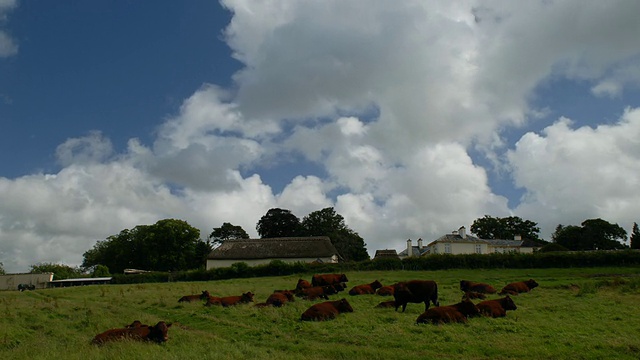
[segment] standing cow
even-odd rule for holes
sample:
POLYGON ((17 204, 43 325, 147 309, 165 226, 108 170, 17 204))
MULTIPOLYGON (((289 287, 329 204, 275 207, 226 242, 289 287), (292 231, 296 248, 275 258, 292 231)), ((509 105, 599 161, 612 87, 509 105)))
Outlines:
POLYGON ((430 300, 435 306, 439 306, 438 297, 438 290, 436 281, 424 280, 413 280, 405 282, 399 282, 394 285, 394 290, 395 310, 397 311, 400 306, 402 306, 402 312, 404 312, 408 303, 419 303, 423 302, 425 305, 425 312, 429 307, 430 300))
POLYGON ((311 281, 312 286, 320 286, 333 285, 339 283, 345 283, 349 281, 345 274, 316 274, 312 276, 312 283, 311 281))

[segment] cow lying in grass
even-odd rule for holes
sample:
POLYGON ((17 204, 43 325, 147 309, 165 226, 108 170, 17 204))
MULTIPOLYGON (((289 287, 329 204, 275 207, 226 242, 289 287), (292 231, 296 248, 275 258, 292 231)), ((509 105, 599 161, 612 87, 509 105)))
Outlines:
POLYGON ((123 340, 150 341, 158 343, 162 343, 168 341, 168 330, 172 324, 168 324, 163 321, 158 322, 156 325, 152 326, 141 324, 138 320, 131 324, 136 326, 131 327, 112 329, 106 331, 95 336, 92 341, 92 344, 99 345, 112 341, 123 340))
POLYGON ((394 285, 390 285, 388 286, 383 286, 376 291, 377 296, 378 295, 385 296, 393 296, 394 292, 394 285))
POLYGON ((293 292, 288 290, 283 291, 277 291, 270 295, 264 303, 259 303, 254 306, 259 307, 268 307, 266 306, 280 307, 287 303, 287 302, 291 302, 295 300, 293 292))
POLYGON ((296 292, 295 296, 300 297, 306 300, 311 300, 322 299, 329 300, 328 295, 338 294, 338 291, 334 285, 328 285, 326 286, 316 286, 299 290, 296 292))
POLYGON ((254 293, 248 292, 238 296, 219 297, 209 296, 205 305, 205 306, 220 305, 224 307, 234 306, 240 304, 253 302, 254 293))
POLYGON ((517 295, 520 293, 530 292, 534 288, 538 286, 538 284, 534 279, 530 279, 526 281, 524 281, 511 283, 507 285, 503 288, 499 294, 502 295, 508 294, 509 295, 517 295))
POLYGON ((477 316, 481 314, 475 304, 469 300, 464 300, 459 303, 451 305, 435 307, 427 310, 418 317, 416 321, 417 324, 426 323, 439 324, 457 322, 466 323, 468 317, 477 316))
POLYGON ((518 308, 508 294, 506 297, 498 299, 493 300, 489 300, 481 302, 476 305, 480 312, 484 315, 496 318, 497 317, 502 317, 506 316, 506 310, 515 310, 518 308))
POLYGON ((301 321, 322 321, 334 319, 336 318, 338 314, 346 312, 353 312, 353 309, 347 300, 345 298, 335 301, 328 301, 316 304, 307 309, 301 316, 301 321))
POLYGON ((316 274, 312 276, 312 280, 311 282, 312 286, 322 286, 331 285, 339 283, 345 283, 349 281, 345 274, 316 274))
POLYGON ((194 302, 207 300, 210 296, 210 293, 206 290, 201 292, 203 293, 199 295, 187 295, 182 297, 177 301, 180 302, 194 302))
POLYGON ((349 292, 349 295, 355 296, 356 295, 375 294, 377 289, 381 288, 382 284, 377 280, 376 280, 371 283, 367 284, 359 285, 354 286, 349 292))
POLYGON ((487 294, 494 294, 497 292, 495 288, 488 284, 479 282, 475 282, 464 280, 460 280, 460 289, 464 292, 473 292, 487 294))

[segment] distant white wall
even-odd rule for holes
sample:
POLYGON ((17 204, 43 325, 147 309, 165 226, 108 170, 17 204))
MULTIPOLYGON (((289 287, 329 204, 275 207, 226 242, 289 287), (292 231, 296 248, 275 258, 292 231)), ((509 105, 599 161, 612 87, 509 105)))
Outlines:
POLYGON ((0 290, 17 290, 19 284, 23 284, 34 285, 37 289, 41 289, 46 288, 48 282, 52 281, 54 273, 43 273, 37 274, 23 273, 18 274, 12 274, 0 275, 0 290))

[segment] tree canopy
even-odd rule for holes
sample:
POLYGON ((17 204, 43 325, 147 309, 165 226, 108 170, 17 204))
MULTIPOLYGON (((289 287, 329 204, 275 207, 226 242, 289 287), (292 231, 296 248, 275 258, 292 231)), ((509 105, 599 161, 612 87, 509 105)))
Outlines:
POLYGON ((258 221, 256 229, 261 238, 293 237, 303 236, 304 232, 299 219, 289 210, 277 208, 272 208, 258 221))
POLYGON ((47 273, 49 272, 54 273, 54 280, 60 280, 83 277, 87 275, 80 268, 68 266, 68 265, 52 263, 38 263, 31 266, 30 273, 47 273))
POLYGON ((632 233, 630 237, 630 247, 633 249, 640 249, 640 232, 638 228, 638 223, 634 222, 632 230, 632 233))
POLYGON ((603 250, 622 249, 626 247, 621 241, 626 241, 627 232, 617 224, 613 224, 599 218, 596 219, 589 219, 582 222, 581 226, 570 225, 568 226, 558 225, 552 237, 554 242, 567 248, 567 249, 576 251, 581 250, 603 250))
POLYGON ((106 240, 98 241, 93 248, 84 253, 83 267, 89 267, 97 265, 105 265, 112 273, 119 273, 128 268, 161 271, 172 271, 193 269, 203 267, 207 256, 211 250, 210 244, 200 240, 200 231, 182 220, 170 219, 163 219, 152 225, 139 225, 132 229, 124 229, 119 234, 110 236, 106 240))
POLYGON ((520 235, 524 239, 531 240, 540 243, 545 242, 539 238, 540 229, 537 225, 537 223, 529 220, 524 220, 516 216, 512 216, 501 218, 496 218, 486 215, 482 218, 476 219, 471 226, 470 231, 483 239, 514 239, 515 235, 520 235))
POLYGON ((213 230, 209 237, 213 242, 213 244, 220 244, 225 241, 231 239, 247 239, 250 237, 246 232, 241 226, 237 226, 227 222, 226 222, 222 224, 222 226, 217 228, 213 228, 213 230))
POLYGON ((2 262, 0 262, 0 275, 4 275, 6 273, 2 262))
POLYGON ((363 238, 357 233, 350 229, 345 223, 344 219, 340 214, 336 213, 333 207, 329 207, 324 209, 310 213, 302 221, 302 226, 307 236, 328 236, 338 252, 346 261, 359 261, 369 259, 369 258, 363 238))

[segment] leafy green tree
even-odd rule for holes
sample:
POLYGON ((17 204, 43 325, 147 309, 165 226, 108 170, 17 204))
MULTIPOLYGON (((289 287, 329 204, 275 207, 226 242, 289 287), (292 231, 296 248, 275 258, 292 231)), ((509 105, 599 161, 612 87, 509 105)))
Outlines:
POLYGON ((633 249, 640 249, 640 232, 638 228, 638 223, 634 222, 632 230, 632 233, 630 237, 630 247, 633 249))
POLYGON ((308 236, 328 236, 338 252, 346 261, 360 261, 369 259, 365 243, 362 237, 348 227, 345 223, 344 219, 340 214, 336 213, 333 207, 329 207, 324 209, 310 213, 301 222, 304 232, 308 236))
POLYGON ((52 263, 38 263, 31 266, 30 273, 45 273, 49 272, 54 273, 54 280, 61 280, 75 278, 79 278, 87 275, 80 269, 81 268, 68 266, 68 265, 52 263))
POLYGON ((105 265, 113 272, 119 273, 128 268, 134 268, 159 271, 172 271, 192 269, 204 266, 203 258, 208 254, 210 247, 200 239, 200 231, 181 220, 169 219, 159 221, 153 225, 139 225, 132 229, 124 229, 117 235, 109 236, 106 240, 98 241, 93 248, 84 253, 83 267, 89 267, 97 265, 105 265))
POLYGON ((91 272, 91 277, 107 277, 111 276, 111 275, 107 266, 103 265, 96 265, 91 272))
POLYGON ((5 270, 3 266, 3 264, 4 263, 0 262, 0 275, 2 275, 6 274, 5 270))
POLYGON ((578 251, 587 250, 603 250, 622 249, 626 247, 621 241, 626 240, 626 231, 619 226, 598 218, 599 219, 589 219, 582 222, 581 226, 568 225, 568 226, 558 225, 552 237, 554 242, 565 247, 570 250, 578 251))
POLYGON ((222 226, 217 228, 213 228, 213 230, 209 237, 212 241, 214 245, 220 244, 227 240, 232 239, 249 239, 249 236, 245 230, 240 226, 233 225, 230 223, 226 222, 222 224, 222 226))
POLYGON ((524 220, 516 216, 511 216, 503 218, 496 218, 486 215, 482 218, 476 219, 471 226, 470 231, 483 239, 514 239, 515 235, 519 235, 524 239, 531 240, 540 243, 545 243, 539 236, 540 229, 537 225, 537 223, 529 220, 524 220))
POLYGON ((305 235, 299 219, 289 210, 277 208, 272 208, 261 218, 257 224, 256 229, 261 238, 291 237, 295 237, 305 235))

